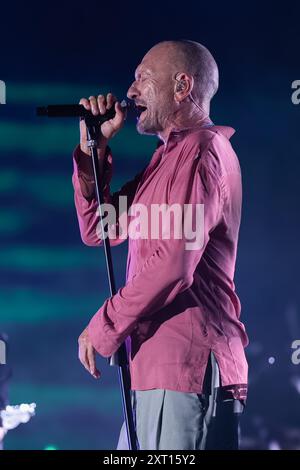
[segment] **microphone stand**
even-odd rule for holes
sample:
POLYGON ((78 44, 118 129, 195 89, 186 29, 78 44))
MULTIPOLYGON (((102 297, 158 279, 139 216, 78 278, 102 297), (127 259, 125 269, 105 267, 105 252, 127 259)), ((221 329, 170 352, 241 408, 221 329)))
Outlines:
MULTIPOLYGON (((105 235, 108 230, 104 227, 103 220, 104 215, 102 210, 104 202, 101 183, 98 157, 97 150, 97 142, 99 135, 99 124, 95 123, 93 116, 85 116, 84 118, 87 129, 88 145, 90 149, 93 165, 97 200, 98 200, 102 237, 109 283, 110 293, 112 297, 117 292, 115 283, 109 237, 105 235)), ((126 428, 129 450, 137 450, 137 444, 134 420, 133 417, 133 411, 131 403, 131 385, 129 368, 125 341, 113 356, 108 359, 110 365, 118 367, 119 382, 120 384, 123 411, 126 428)))

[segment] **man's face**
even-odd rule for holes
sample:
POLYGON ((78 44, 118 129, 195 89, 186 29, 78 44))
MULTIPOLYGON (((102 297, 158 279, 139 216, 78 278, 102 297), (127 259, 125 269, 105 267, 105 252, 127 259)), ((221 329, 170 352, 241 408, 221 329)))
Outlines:
POLYGON ((137 129, 140 134, 157 134, 165 130, 173 115, 175 106, 174 95, 174 80, 172 80, 171 65, 169 61, 167 52, 161 48, 152 48, 145 56, 137 68, 135 74, 135 80, 130 87, 127 93, 127 97, 134 100, 137 105, 142 107, 139 109, 140 115, 137 124, 137 129))

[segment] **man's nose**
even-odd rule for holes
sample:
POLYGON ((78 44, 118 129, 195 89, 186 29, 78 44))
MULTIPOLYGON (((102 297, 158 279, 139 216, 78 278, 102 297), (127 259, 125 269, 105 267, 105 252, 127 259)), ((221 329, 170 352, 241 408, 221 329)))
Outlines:
POLYGON ((129 88, 127 92, 127 98, 132 99, 134 100, 138 95, 139 94, 138 91, 135 86, 134 81, 129 88))

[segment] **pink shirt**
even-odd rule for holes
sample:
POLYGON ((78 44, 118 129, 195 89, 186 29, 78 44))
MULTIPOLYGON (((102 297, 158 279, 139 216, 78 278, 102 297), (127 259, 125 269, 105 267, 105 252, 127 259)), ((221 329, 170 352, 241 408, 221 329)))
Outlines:
MULTIPOLYGON (((241 308, 239 299, 235 291, 234 276, 241 212, 242 195, 241 174, 238 159, 229 141, 235 130, 229 127, 212 125, 171 133, 167 143, 159 146, 146 168, 117 192, 111 195, 109 189, 111 170, 104 174, 104 189, 105 201, 117 205, 118 195, 128 195, 128 204, 144 203, 148 208, 152 203, 182 204, 204 204, 204 243, 199 249, 186 250, 186 237, 179 239, 134 239, 129 236, 126 283, 115 295, 107 299, 91 320, 88 327, 93 346, 104 357, 110 357, 126 338, 130 351, 129 356, 132 390, 141 390, 159 388, 185 392, 201 393, 205 371, 210 351, 214 351, 220 370, 222 387, 232 393, 235 398, 245 398, 247 389, 247 362, 243 351, 249 340, 240 319, 241 308)), ((74 171, 72 179, 75 193, 75 202, 82 240, 88 246, 97 246, 103 244, 96 229, 99 220, 92 176, 87 168, 90 163, 78 146, 74 153, 74 171)), ((111 241, 112 245, 120 243, 124 240, 111 241)))

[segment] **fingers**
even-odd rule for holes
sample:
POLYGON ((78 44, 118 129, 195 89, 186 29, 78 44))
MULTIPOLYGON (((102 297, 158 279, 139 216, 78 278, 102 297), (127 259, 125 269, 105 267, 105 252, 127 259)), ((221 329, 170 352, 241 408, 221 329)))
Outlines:
POLYGON ((98 378, 100 377, 100 373, 99 371, 96 367, 95 360, 95 352, 92 346, 91 347, 84 345, 80 345, 79 350, 79 359, 82 364, 85 368, 94 378, 98 378))
POLYGON ((107 109, 111 109, 111 108, 117 100, 115 96, 111 93, 108 93, 107 98, 107 109))
POLYGON ((78 356, 80 361, 85 368, 94 378, 98 378, 100 377, 100 373, 98 369, 96 368, 95 357, 95 351, 92 345, 89 340, 86 332, 82 332, 84 333, 79 337, 79 345, 78 356))
POLYGON ((83 98, 79 101, 79 104, 83 105, 86 109, 91 111, 94 115, 98 115, 99 113, 102 115, 106 113, 106 111, 112 107, 116 101, 116 97, 111 93, 108 93, 106 97, 105 96, 101 94, 96 97, 97 96, 90 96, 89 99, 83 98))
POLYGON ((79 351, 78 356, 80 361, 85 368, 85 369, 89 371, 89 364, 87 356, 87 350, 86 345, 80 342, 79 345, 79 351))
MULTIPOLYGON (((87 99, 88 98, 81 98, 79 104, 83 105, 85 109, 91 111, 94 116, 96 116, 100 114, 103 115, 110 109, 115 106, 116 111, 116 115, 111 119, 101 124, 101 130, 103 145, 106 146, 107 141, 115 135, 121 128, 125 119, 126 115, 116 98, 112 93, 108 93, 106 96, 101 94, 97 96, 91 96, 87 99)), ((80 126, 81 144, 82 150, 88 153, 85 148, 86 144, 86 127, 84 121, 80 121, 80 126)))
POLYGON ((119 102, 117 101, 115 104, 116 116, 115 114, 114 120, 114 124, 117 128, 122 126, 120 125, 122 125, 125 118, 125 115, 123 110, 119 102))
POLYGON ((87 357, 89 365, 89 371, 95 378, 99 378, 100 376, 100 374, 96 367, 95 360, 95 351, 92 345, 89 345, 87 349, 87 357))
POLYGON ((90 104, 88 99, 84 98, 82 98, 81 100, 80 98, 79 104, 83 105, 86 108, 84 109, 90 110, 90 104))
POLYGON ((98 105, 98 108, 101 115, 105 114, 107 110, 111 109, 116 101, 116 97, 111 93, 108 93, 106 97, 103 95, 98 95, 97 101, 98 105))
MULTIPOLYGON (((99 110, 98 103, 99 105, 97 98, 94 96, 90 96, 89 99, 91 110, 93 115, 97 115, 99 114, 99 110)), ((98 95, 101 96, 103 95, 98 95)))

